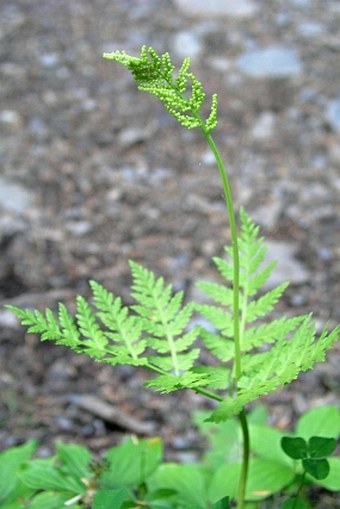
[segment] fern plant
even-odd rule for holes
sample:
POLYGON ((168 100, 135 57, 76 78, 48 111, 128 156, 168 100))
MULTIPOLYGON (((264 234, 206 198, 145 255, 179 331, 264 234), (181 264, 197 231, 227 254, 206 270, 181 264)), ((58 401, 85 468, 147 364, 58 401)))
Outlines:
POLYGON ((57 344, 67 346, 78 353, 85 354, 100 362, 116 365, 142 366, 154 374, 146 384, 163 394, 182 389, 191 389, 216 401, 218 405, 208 419, 213 422, 222 422, 235 415, 239 417, 243 438, 243 458, 236 501, 238 509, 244 509, 250 450, 246 405, 260 397, 296 379, 301 372, 311 369, 315 363, 324 361, 326 353, 340 336, 340 326, 329 332, 326 327, 318 336, 311 315, 275 318, 270 320, 269 316, 289 283, 285 283, 264 292, 263 288, 275 267, 275 263, 266 264, 266 250, 258 228, 242 208, 239 213, 239 230, 235 216, 229 177, 211 133, 217 125, 217 94, 213 96, 210 112, 206 117, 203 113, 205 92, 197 77, 189 71, 190 59, 186 58, 177 73, 168 53, 159 56, 153 48, 142 47, 140 57, 133 57, 122 51, 104 54, 104 58, 118 62, 131 71, 140 90, 148 92, 159 98, 168 112, 186 129, 197 128, 201 130, 215 157, 223 188, 231 236, 231 246, 225 248, 225 256, 213 258, 221 283, 199 282, 198 286, 211 300, 211 304, 185 303, 183 291, 174 293, 172 287, 136 262, 130 261, 132 280, 131 295, 135 303, 130 306, 123 305, 121 298, 113 295, 95 281, 90 281, 92 296, 91 303, 78 295, 75 316, 71 315, 61 302, 57 313, 8 306, 19 318, 29 333, 39 334, 42 341, 51 340, 57 344), (217 360, 209 367, 202 359, 200 340, 217 360), (193 324, 193 314, 206 318, 210 324, 209 329, 193 324))

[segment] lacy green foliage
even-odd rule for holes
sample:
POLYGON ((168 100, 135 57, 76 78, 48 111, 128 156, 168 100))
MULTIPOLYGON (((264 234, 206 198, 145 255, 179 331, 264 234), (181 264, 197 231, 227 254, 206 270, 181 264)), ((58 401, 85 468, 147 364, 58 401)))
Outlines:
MULTIPOLYGON (((330 349, 339 336, 340 331, 339 327, 329 333, 324 328, 320 337, 316 339, 316 331, 310 315, 304 315, 291 318, 283 318, 267 321, 267 315, 271 312, 287 286, 286 282, 264 293, 259 293, 274 268, 275 264, 264 264, 266 249, 263 244, 263 239, 258 235, 259 229, 251 220, 244 210, 240 210, 241 230, 239 239, 240 255, 240 333, 242 357, 242 377, 237 383, 238 390, 235 396, 224 399, 210 418, 216 422, 225 420, 232 415, 238 414, 246 404, 271 391, 296 379, 299 373, 311 369, 315 363, 325 360, 325 352, 330 349), (252 324, 260 318, 266 319, 266 323, 252 324)), ((224 363, 233 359, 234 349, 232 333, 233 300, 232 296, 233 252, 229 247, 225 249, 228 259, 214 258, 215 264, 222 277, 226 280, 228 286, 212 283, 198 283, 200 289, 215 301, 214 305, 202 304, 196 305, 196 309, 213 325, 217 332, 201 329, 202 340, 211 352, 224 363)), ((233 387, 233 374, 231 370, 229 377, 231 391, 233 387)), ((216 388, 216 375, 212 381, 212 387, 216 388)))
POLYGON ((156 52, 153 48, 147 48, 143 45, 139 58, 130 56, 124 51, 118 51, 103 54, 104 58, 118 62, 130 70, 134 77, 138 85, 138 89, 152 94, 159 98, 168 112, 173 116, 186 128, 191 129, 197 127, 201 127, 207 134, 217 126, 217 103, 218 101, 216 93, 212 97, 212 104, 210 113, 207 119, 204 121, 201 116, 201 111, 205 98, 205 93, 202 85, 193 73, 189 72, 190 62, 190 58, 185 58, 176 76, 174 76, 175 68, 171 61, 170 56, 167 52, 160 56, 156 52))
POLYGON ((130 266, 133 280, 131 294, 136 303, 129 307, 98 283, 90 281, 93 298, 91 306, 83 297, 78 296, 74 319, 64 305, 60 303, 57 315, 49 309, 44 312, 7 306, 18 316, 29 332, 39 334, 42 340, 54 340, 57 344, 67 346, 76 351, 112 365, 124 364, 142 366, 159 375, 145 384, 163 393, 185 388, 191 388, 198 391, 209 390, 209 395, 222 402, 213 413, 211 419, 218 422, 238 413, 246 404, 295 379, 300 372, 310 369, 325 358, 325 353, 339 337, 340 327, 329 333, 324 329, 318 339, 310 315, 276 319, 268 321, 267 315, 271 312, 287 286, 286 282, 264 293, 260 291, 268 279, 275 264, 264 264, 266 250, 258 229, 245 212, 241 209, 240 258, 240 310, 242 365, 242 376, 237 384, 237 394, 232 394, 235 384, 232 362, 234 354, 232 327, 233 302, 231 289, 233 269, 232 249, 225 248, 227 258, 214 258, 215 265, 226 283, 222 284, 201 282, 197 285, 216 303, 212 304, 183 304, 184 292, 173 293, 172 287, 140 265, 131 261, 130 266), (199 360, 200 350, 192 346, 199 335, 205 345, 222 365, 207 366, 199 360), (192 314, 194 310, 210 322, 215 331, 191 325, 192 314), (221 390, 228 391, 231 395, 224 399, 221 390))
POLYGON ((163 278, 158 278, 151 272, 134 262, 130 262, 133 280, 132 295, 137 303, 131 307, 123 306, 120 297, 116 297, 97 282, 90 281, 93 299, 92 305, 82 296, 77 296, 75 318, 71 316, 63 303, 58 304, 58 314, 47 308, 44 313, 38 310, 22 309, 11 305, 6 307, 16 314, 29 333, 39 334, 42 341, 53 340, 56 344, 66 346, 79 353, 83 353, 99 361, 115 365, 124 365, 143 366, 160 375, 146 384, 154 387, 162 392, 169 392, 183 388, 195 387, 207 376, 189 372, 200 352, 198 348, 191 348, 192 343, 196 340, 198 328, 187 329, 193 310, 192 304, 182 305, 183 292, 172 293, 172 285, 165 285, 163 278))

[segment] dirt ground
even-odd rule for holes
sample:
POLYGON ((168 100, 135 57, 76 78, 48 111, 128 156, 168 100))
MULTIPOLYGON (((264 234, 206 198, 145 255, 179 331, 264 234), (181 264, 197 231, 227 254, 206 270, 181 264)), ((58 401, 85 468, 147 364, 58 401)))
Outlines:
MULTIPOLYGON (((188 298, 197 296, 196 279, 217 279, 210 257, 221 254, 229 236, 218 173, 199 131, 184 132, 153 97, 138 92, 128 71, 101 58, 102 52, 123 48, 137 55, 142 44, 151 45, 160 52, 169 50, 177 64, 187 54, 192 56, 192 68, 205 85, 208 96, 217 91, 220 98, 220 117, 216 138, 230 170, 236 205, 244 206, 260 227, 279 258, 278 279, 288 277, 293 281, 281 309, 289 314, 313 311, 320 327, 327 322, 333 327, 340 319, 340 129, 339 112, 334 116, 334 102, 339 92, 339 2, 328 0, 264 0, 252 10, 216 17, 185 9, 186 2, 163 0, 138 1, 78 0, 2 0, 0 8, 0 67, 1 71, 0 110, 0 249, 0 450, 34 437, 40 439, 40 454, 50 454, 55 440, 80 441, 98 453, 130 433, 161 435, 167 444, 167 457, 187 461, 203 446, 191 423, 190 411, 210 407, 200 396, 185 392, 163 398, 141 387, 147 375, 129 368, 111 369, 27 335, 3 307, 5 303, 43 308, 62 300, 71 306, 77 293, 88 295, 87 279, 94 278, 129 302, 129 259, 137 260, 174 284, 175 289, 184 289, 188 298), (237 59, 249 50, 274 46, 294 50, 302 67, 299 71, 278 75, 270 71, 257 77, 241 70, 237 59)), ((298 415, 317 404, 340 402, 340 345, 335 346, 326 363, 265 400, 277 425, 289 428, 298 415)))

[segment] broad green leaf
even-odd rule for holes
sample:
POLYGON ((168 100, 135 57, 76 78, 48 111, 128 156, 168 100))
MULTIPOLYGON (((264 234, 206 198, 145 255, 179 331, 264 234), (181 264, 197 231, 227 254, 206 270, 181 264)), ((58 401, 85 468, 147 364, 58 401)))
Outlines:
POLYGON ((308 450, 310 458, 322 458, 331 454, 335 450, 336 446, 336 441, 334 438, 316 437, 312 436, 309 440, 308 445, 308 450))
POLYGON ((100 489, 95 495, 93 501, 93 509, 121 509, 123 502, 130 501, 135 503, 131 494, 126 488, 108 490, 110 489, 100 489))
POLYGON ((197 508, 204 509, 207 507, 208 499, 207 488, 209 476, 205 470, 200 465, 183 465, 171 463, 161 464, 159 469, 155 473, 150 480, 150 487, 152 490, 157 489, 171 489, 176 491, 176 501, 187 507, 196 505, 197 508))
POLYGON ((331 437, 337 439, 340 434, 340 409, 334 405, 328 405, 326 406, 317 407, 302 415, 298 421, 296 428, 296 433, 304 438, 308 440, 311 436, 318 436, 331 437))
POLYGON ((314 481, 318 484, 327 489, 333 491, 340 491, 340 457, 331 457, 327 459, 330 469, 328 476, 324 479, 314 481))
POLYGON ((29 460, 36 450, 38 443, 36 440, 30 440, 24 445, 13 447, 5 451, 0 453, 0 504, 8 500, 11 494, 17 491, 21 492, 20 481, 17 476, 18 473, 25 462, 29 460))
POLYGON ((264 459, 274 460, 292 468, 292 461, 282 449, 281 446, 281 440, 283 436, 283 433, 276 429, 265 425, 256 425, 250 424, 249 427, 251 450, 264 459))
POLYGON ((62 509, 67 507, 65 503, 70 499, 70 493, 43 492, 45 493, 40 493, 35 496, 29 504, 29 509, 62 509))
MULTIPOLYGON (((246 495, 246 499, 250 501, 260 500, 266 498, 272 494, 278 492, 291 483, 295 475, 291 468, 280 463, 273 461, 256 458, 250 461, 246 495)), ((209 487, 209 491, 210 497, 216 497, 215 500, 224 496, 228 496, 235 498, 238 488, 238 481, 240 473, 240 464, 226 464, 216 471, 209 487)))
POLYGON ((303 459, 302 464, 304 469, 308 474, 312 475, 315 479, 320 480, 324 479, 328 476, 330 469, 330 467, 327 459, 316 459, 306 458, 308 459, 303 459))
POLYGON ((311 507, 300 497, 292 497, 284 502, 280 507, 280 509, 308 509, 311 507))
POLYGON ((20 474, 20 478, 28 487, 39 490, 47 490, 64 491, 77 494, 85 492, 86 489, 81 480, 65 474, 57 467, 50 465, 48 461, 42 460, 34 460, 27 464, 25 469, 20 474))
POLYGON ((290 458, 299 460, 304 459, 308 457, 308 447, 306 442, 303 438, 299 437, 290 437, 284 436, 281 440, 281 445, 283 450, 290 458))
POLYGON ((66 472, 80 479, 89 477, 90 471, 88 467, 91 460, 91 454, 88 449, 79 445, 75 444, 66 444, 62 442, 58 442, 56 446, 57 452, 59 457, 66 472))
POLYGON ((203 457, 203 464, 213 471, 227 463, 235 463, 241 459, 242 451, 242 440, 240 428, 238 421, 235 419, 231 419, 221 424, 217 425, 206 420, 210 416, 210 412, 196 412, 194 415, 194 422, 198 427, 200 433, 207 437, 209 445, 203 457))
POLYGON ((229 497, 223 497, 225 498, 221 499, 213 504, 212 509, 231 509, 231 507, 229 503, 229 497))
POLYGON ((103 473, 101 480, 101 487, 104 489, 113 489, 119 487, 125 487, 129 488, 137 487, 144 482, 159 465, 162 457, 162 442, 157 438, 145 440, 131 439, 127 440, 120 445, 109 450, 106 457, 109 462, 109 470, 103 473))

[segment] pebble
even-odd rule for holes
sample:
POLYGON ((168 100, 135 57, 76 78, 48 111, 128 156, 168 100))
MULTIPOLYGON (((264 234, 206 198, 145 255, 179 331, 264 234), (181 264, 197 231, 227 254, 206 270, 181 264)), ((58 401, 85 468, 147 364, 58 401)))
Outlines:
POLYGON ((0 123, 6 126, 17 128, 21 126, 22 124, 22 119, 19 113, 13 110, 4 110, 0 112, 0 123))
POLYGON ((266 257, 266 262, 269 263, 273 261, 277 261, 277 265, 274 269, 270 277, 265 286, 265 288, 272 288, 286 281, 288 281, 295 285, 303 284, 309 281, 311 276, 310 272, 302 262, 295 257, 295 253, 296 249, 294 245, 282 241, 266 240, 266 246, 268 250, 266 257))
POLYGON ((2 177, 0 177, 0 208, 2 208, 9 212, 19 215, 23 213, 32 205, 33 201, 33 194, 28 190, 19 184, 15 184, 9 181, 2 177))
POLYGON ((315 37, 320 35, 325 31, 324 27, 321 23, 315 22, 302 22, 297 25, 297 30, 305 37, 315 37))
POLYGON ((340 133, 340 96, 329 102, 329 103, 326 110, 326 118, 332 128, 335 132, 340 133))
POLYGON ((208 2, 205 0, 195 0, 195 3, 191 0, 174 0, 177 7, 185 13, 192 16, 204 18, 226 16, 224 17, 245 18, 253 16, 257 10, 257 4, 251 0, 211 0, 208 2))
POLYGON ((274 130, 275 126, 276 118, 274 113, 270 111, 265 111, 259 116, 254 125, 251 131, 251 133, 254 139, 259 141, 264 140, 270 138, 274 135, 274 130))
POLYGON ((65 226, 66 229, 71 233, 76 236, 82 236, 87 234, 91 231, 92 227, 91 222, 86 220, 79 220, 81 221, 68 222, 65 226))
POLYGON ((39 60, 41 65, 46 68, 53 68, 57 66, 59 62, 59 56, 58 54, 53 52, 54 53, 50 53, 40 54, 39 56, 39 60))
POLYGON ((18 326, 18 320, 16 316, 10 311, 6 309, 4 310, 0 310, 0 324, 2 328, 11 328, 16 329, 18 326))
POLYGON ((188 31, 181 31, 174 35, 172 44, 173 50, 177 55, 178 57, 183 58, 189 57, 193 59, 199 56, 202 51, 202 43, 199 38, 194 32, 188 31))
POLYGON ((283 46, 272 46, 267 48, 244 52, 236 61, 236 66, 242 73, 255 78, 271 78, 273 79, 293 76, 302 72, 302 64, 300 58, 294 50, 283 46))

